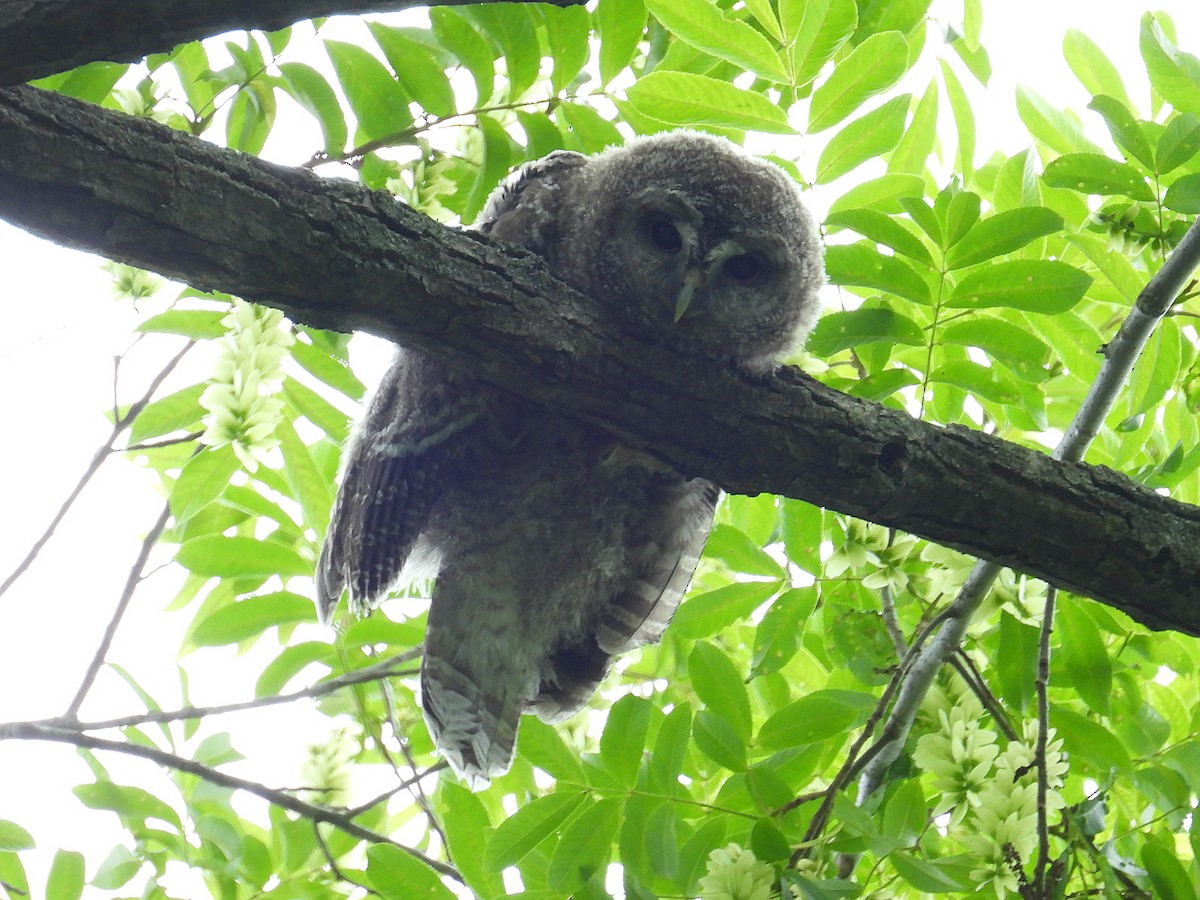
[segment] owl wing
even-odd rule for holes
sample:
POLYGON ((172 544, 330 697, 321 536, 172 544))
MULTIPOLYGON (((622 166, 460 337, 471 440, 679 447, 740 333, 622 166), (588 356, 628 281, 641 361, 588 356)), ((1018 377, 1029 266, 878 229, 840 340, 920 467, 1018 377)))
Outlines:
POLYGON ((343 476, 316 571, 318 616, 328 623, 344 589, 348 588, 351 608, 360 614, 372 607, 393 584, 412 551, 438 493, 439 475, 462 453, 465 436, 484 411, 486 397, 463 380, 449 377, 434 388, 424 386, 420 371, 432 362, 409 351, 399 353, 375 394, 349 448, 343 476))
POLYGON ((531 707, 543 721, 553 723, 567 718, 587 703, 606 674, 612 658, 633 648, 658 641, 687 590, 708 537, 720 491, 714 484, 697 478, 690 483, 693 489, 672 512, 673 526, 640 542, 643 549, 631 578, 614 592, 596 623, 593 634, 558 651, 549 660, 553 676, 543 682, 531 707))
POLYGON ((558 225, 558 206, 564 188, 570 184, 587 162, 587 157, 571 151, 555 151, 540 159, 524 165, 503 185, 492 194, 474 227, 478 231, 501 239, 519 243, 538 252, 544 252, 558 225))

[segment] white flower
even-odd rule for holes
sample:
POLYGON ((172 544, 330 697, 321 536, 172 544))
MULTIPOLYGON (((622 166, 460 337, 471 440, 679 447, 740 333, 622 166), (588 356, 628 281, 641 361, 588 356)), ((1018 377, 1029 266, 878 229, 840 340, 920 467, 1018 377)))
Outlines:
POLYGON ((757 860, 752 852, 732 843, 725 847, 714 850, 709 855, 706 874, 700 879, 700 900, 767 900, 771 896, 775 878, 771 867, 757 860))
POLYGON ((200 440, 213 448, 230 444, 234 452, 249 471, 255 471, 260 459, 280 443, 273 435, 282 414, 283 402, 276 397, 282 377, 281 362, 294 338, 283 326, 283 316, 277 311, 235 300, 230 313, 222 320, 228 331, 221 341, 221 353, 216 364, 213 379, 198 401, 210 414, 203 419, 206 429, 200 440))

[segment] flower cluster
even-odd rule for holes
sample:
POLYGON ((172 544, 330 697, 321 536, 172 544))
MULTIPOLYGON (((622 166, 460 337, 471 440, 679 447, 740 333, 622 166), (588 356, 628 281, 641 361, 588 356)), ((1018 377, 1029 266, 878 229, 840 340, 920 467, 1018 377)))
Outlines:
POLYGON ((282 376, 281 361, 293 339, 283 325, 282 313, 235 299, 232 311, 222 320, 228 331, 223 338, 215 374, 198 402, 210 413, 203 419, 206 429, 201 440, 213 448, 229 444, 248 470, 253 472, 264 455, 280 442, 273 436, 283 408, 283 402, 276 396, 282 376))
POLYGON ((348 798, 352 763, 359 750, 358 742, 351 729, 340 728, 333 731, 326 743, 309 747, 307 757, 302 767, 302 777, 309 790, 318 797, 320 802, 330 805, 343 805, 348 798))
POLYGON ((751 851, 733 843, 715 850, 709 854, 706 873, 699 881, 701 900, 767 900, 771 896, 775 878, 771 867, 757 859, 751 851))
MULTIPOLYGON (((914 754, 914 762, 933 777, 942 797, 933 814, 950 814, 949 824, 977 862, 971 877, 981 885, 990 884, 999 898, 1020 890, 1017 868, 1029 864, 1037 848, 1037 770, 1034 764, 1038 724, 1027 721, 1022 738, 1010 741, 1001 749, 999 735, 981 724, 983 711, 977 700, 966 694, 954 707, 937 709, 941 731, 921 736, 914 754)), ((1047 785, 1046 807, 1049 814, 1065 807, 1060 792, 1068 766, 1061 742, 1050 732, 1046 755, 1047 785)))
POLYGON ((386 188, 406 204, 439 221, 445 222, 453 219, 455 215, 442 205, 440 197, 455 193, 457 187, 447 174, 454 164, 450 157, 432 158, 423 157, 404 167, 399 176, 386 181, 386 188))
POLYGON ((865 587, 875 589, 890 587, 895 590, 908 589, 910 578, 905 565, 918 546, 918 540, 904 534, 889 536, 888 530, 880 526, 850 518, 846 523, 844 541, 825 562, 824 574, 832 579, 845 573, 860 574, 865 573, 862 582, 865 587))

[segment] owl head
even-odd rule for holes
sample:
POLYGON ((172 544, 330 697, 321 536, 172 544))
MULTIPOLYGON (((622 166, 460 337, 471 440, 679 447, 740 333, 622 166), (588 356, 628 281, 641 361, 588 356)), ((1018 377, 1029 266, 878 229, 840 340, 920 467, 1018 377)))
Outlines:
POLYGON ((801 198, 798 186, 780 167, 750 156, 727 140, 699 133, 678 131, 640 138, 587 159, 563 185, 559 210, 562 241, 547 254, 558 274, 604 305, 618 324, 661 335, 692 350, 730 360, 749 372, 769 371, 803 339, 819 312, 818 292, 825 279, 817 229, 801 198))

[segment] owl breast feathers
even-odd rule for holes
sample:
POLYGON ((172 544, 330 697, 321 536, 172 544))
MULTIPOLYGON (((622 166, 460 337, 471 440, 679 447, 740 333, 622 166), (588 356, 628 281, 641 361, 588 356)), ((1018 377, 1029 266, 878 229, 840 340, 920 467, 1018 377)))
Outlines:
MULTIPOLYGON (((404 569, 435 572, 421 675, 423 708, 430 732, 450 766, 474 789, 510 767, 521 712, 555 723, 586 705, 616 654, 659 639, 688 586, 709 531, 719 491, 711 482, 679 474, 597 429, 481 383, 426 354, 401 349, 380 385, 345 454, 343 479, 317 569, 317 608, 326 622, 346 590, 351 610, 362 615, 381 600, 404 569)), ((816 317, 823 274, 817 232, 792 180, 771 164, 747 156, 726 141, 686 131, 639 139, 591 157, 559 151, 524 167, 492 196, 475 228, 543 255, 552 271, 594 301, 618 332, 629 328, 753 373, 767 373, 797 344, 816 317)))

